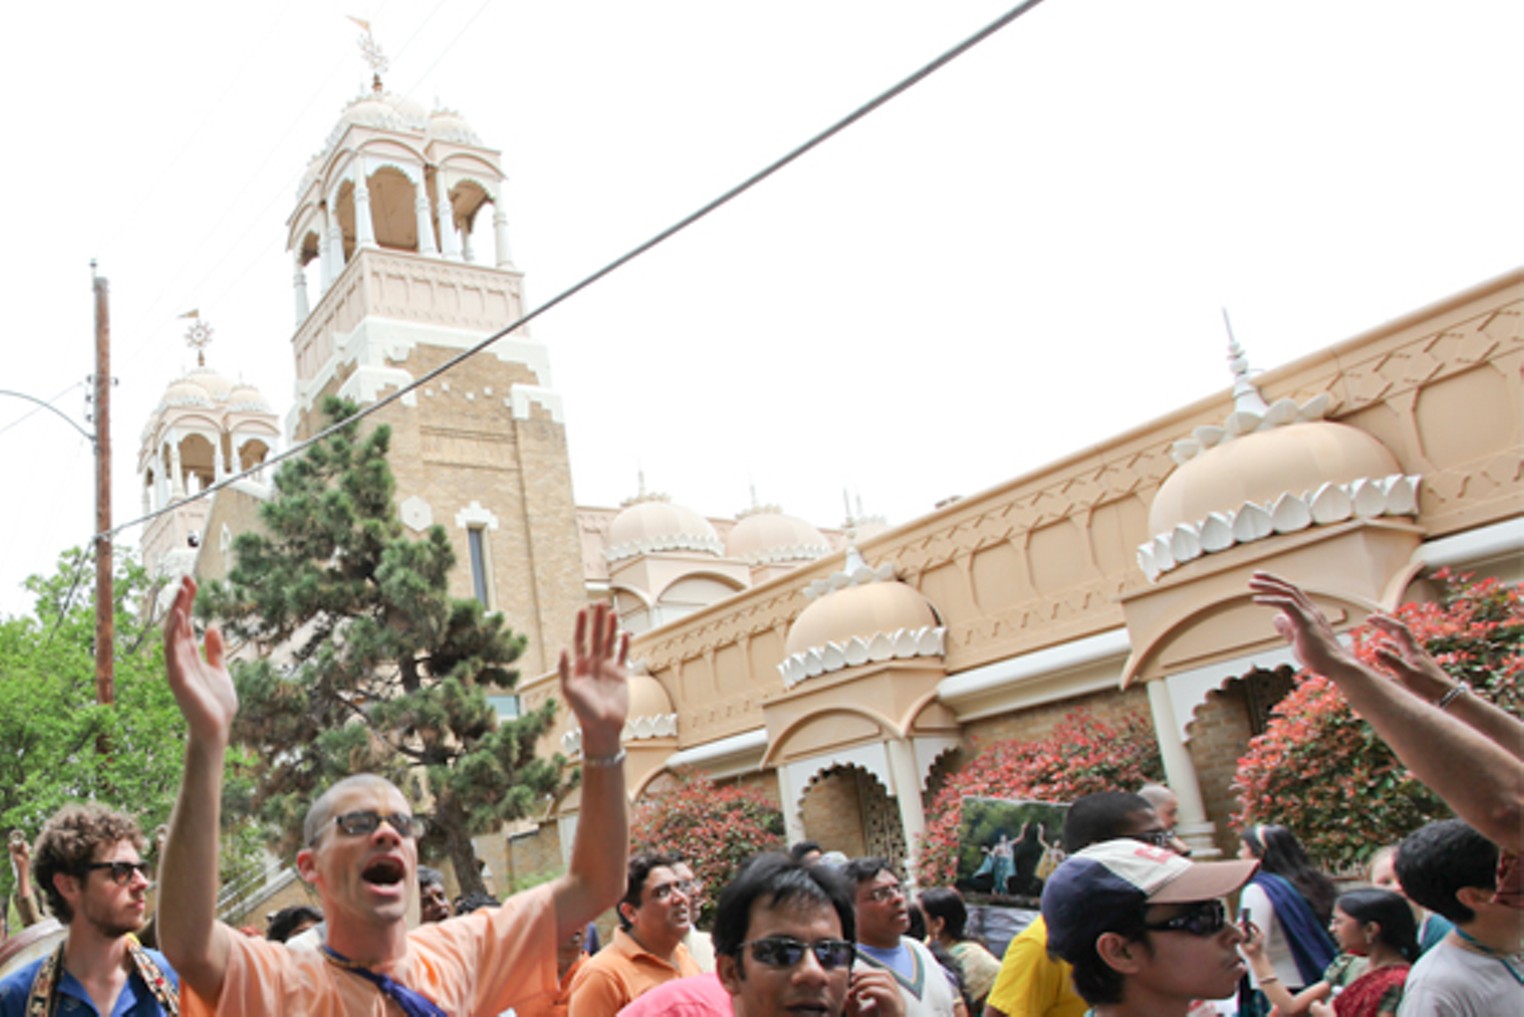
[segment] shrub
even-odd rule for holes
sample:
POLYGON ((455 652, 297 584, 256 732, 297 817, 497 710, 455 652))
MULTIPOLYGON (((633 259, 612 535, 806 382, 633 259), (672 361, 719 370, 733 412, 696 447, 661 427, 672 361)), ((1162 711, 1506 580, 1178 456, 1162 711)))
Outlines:
MULTIPOLYGON (((1295 689, 1273 708, 1266 731, 1250 741, 1248 751, 1239 761, 1234 783, 1240 807, 1233 817, 1234 826, 1271 822, 1287 825, 1322 864, 1334 870, 1349 870, 1361 865, 1376 847, 1399 840, 1426 822, 1451 815, 1443 803, 1411 775, 1369 725, 1353 714, 1337 687, 1323 677, 1302 672, 1295 689)), ((1519 590, 1492 580, 1477 582, 1442 571, 1434 576, 1440 595, 1434 602, 1401 605, 1395 612, 1448 673, 1471 684, 1475 691, 1516 715, 1521 713, 1520 671, 1524 669, 1524 609, 1519 590)), ((1363 623, 1350 632, 1354 652, 1361 660, 1374 665, 1375 627, 1363 623)))
POLYGON ((759 791, 736 785, 719 785, 700 773, 679 773, 674 784, 642 799, 635 808, 631 824, 631 852, 650 851, 682 854, 704 886, 696 902, 696 922, 707 929, 719 893, 741 865, 758 853, 783 847, 784 825, 782 812, 759 791))
POLYGON ((1066 715, 1045 738, 1029 741, 1004 740, 983 746, 964 766, 950 774, 931 802, 925 836, 920 846, 918 881, 922 886, 952 886, 957 872, 962 799, 969 796, 1065 803, 1084 795, 1107 790, 1133 790, 1146 783, 1162 779, 1162 763, 1151 723, 1142 714, 1129 714, 1116 724, 1108 723, 1081 709, 1066 715))

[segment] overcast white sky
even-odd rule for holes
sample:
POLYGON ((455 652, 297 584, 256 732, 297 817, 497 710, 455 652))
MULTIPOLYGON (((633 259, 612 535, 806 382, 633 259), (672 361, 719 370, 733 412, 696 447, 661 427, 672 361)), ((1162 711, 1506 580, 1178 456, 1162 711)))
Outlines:
MULTIPOLYGON (((578 502, 612 506, 635 492, 637 478, 706 514, 734 514, 757 496, 825 526, 840 523, 844 487, 896 524, 947 496, 978 491, 1227 386, 1221 305, 1257 367, 1274 367, 1524 263, 1518 39, 1524 38, 1524 6, 1514 2, 1384 0, 1049 0, 941 72, 708 220, 536 322, 565 401, 578 502)), ((137 516, 139 434, 166 383, 193 365, 177 315, 195 306, 215 328, 210 365, 259 385, 281 412, 291 403, 293 310, 284 225, 301 171, 367 78, 346 13, 369 18, 392 63, 387 88, 459 110, 503 159, 513 252, 534 306, 687 213, 1008 9, 989 0, 642 0, 507 0, 83 3, 9 9, 0 69, 11 139, 0 167, 9 343, 1 386, 47 399, 78 420, 92 360, 91 257, 112 283, 116 519, 137 516)), ((1 505, 0 614, 29 609, 20 581, 93 533, 91 448, 59 419, 0 397, 0 462, 9 481, 1 505)))

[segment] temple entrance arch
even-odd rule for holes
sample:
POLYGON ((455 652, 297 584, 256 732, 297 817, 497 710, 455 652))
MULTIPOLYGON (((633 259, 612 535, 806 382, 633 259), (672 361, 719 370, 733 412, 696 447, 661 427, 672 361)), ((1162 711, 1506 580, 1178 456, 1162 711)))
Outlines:
POLYGON ((880 778, 863 766, 848 763, 830 766, 816 774, 806 786, 800 806, 805 836, 820 843, 825 851, 840 851, 849 857, 878 856, 889 858, 903 872, 907 851, 899 808, 880 778))

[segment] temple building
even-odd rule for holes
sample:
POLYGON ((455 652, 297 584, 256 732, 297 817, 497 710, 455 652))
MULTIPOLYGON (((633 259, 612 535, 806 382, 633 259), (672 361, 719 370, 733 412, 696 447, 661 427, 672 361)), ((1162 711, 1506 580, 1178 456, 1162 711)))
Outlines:
MULTIPOLYGON (((451 593, 479 599, 529 640, 518 695, 529 706, 555 695, 552 654, 589 600, 609 600, 632 633, 637 672, 626 736, 628 785, 637 800, 686 767, 759 788, 782 808, 790 839, 815 838, 831 849, 912 859, 931 789, 980 740, 1041 736, 1077 706, 1109 719, 1135 712, 1150 719, 1181 808, 1181 834, 1202 854, 1232 849, 1233 765, 1290 684, 1290 655, 1245 589, 1251 571, 1269 569, 1302 582, 1340 628, 1426 591, 1426 578, 1440 566, 1524 580, 1520 475, 1524 433, 1524 270, 1514 271, 1276 369, 1255 374, 1247 352, 1231 344, 1223 392, 896 527, 860 517, 826 528, 759 504, 735 518, 709 516, 641 488, 620 508, 578 507, 573 494, 563 412, 546 349, 522 327, 448 372, 433 372, 524 314, 523 275, 509 254, 501 159, 456 111, 425 109, 376 83, 348 106, 306 171, 287 225, 293 284, 295 391, 283 439, 294 444, 322 428, 321 400, 332 393, 371 406, 390 427, 399 516, 416 534, 442 524, 457 554, 451 593)), ((262 460, 283 443, 273 412, 260 394, 202 366, 169 384, 144 433, 139 467, 147 505, 163 507, 262 460)), ((145 559, 164 574, 226 575, 233 535, 255 524, 269 478, 256 475, 154 521, 143 538, 145 559)), ((579 807, 573 790, 534 823, 477 842, 495 872, 542 872, 560 866, 579 807)), ((579 757, 578 735, 565 711, 543 751, 579 757)))

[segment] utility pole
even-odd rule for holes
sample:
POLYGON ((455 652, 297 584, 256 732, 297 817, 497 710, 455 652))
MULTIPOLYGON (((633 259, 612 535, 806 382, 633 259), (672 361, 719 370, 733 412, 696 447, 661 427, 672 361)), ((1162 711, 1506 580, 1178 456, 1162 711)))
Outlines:
POLYGON ((96 368, 94 378, 94 409, 96 457, 96 620, 95 631, 96 687, 98 702, 108 705, 114 704, 114 616, 111 490, 110 405, 111 386, 109 300, 107 279, 95 274, 95 263, 91 261, 95 306, 96 368))

